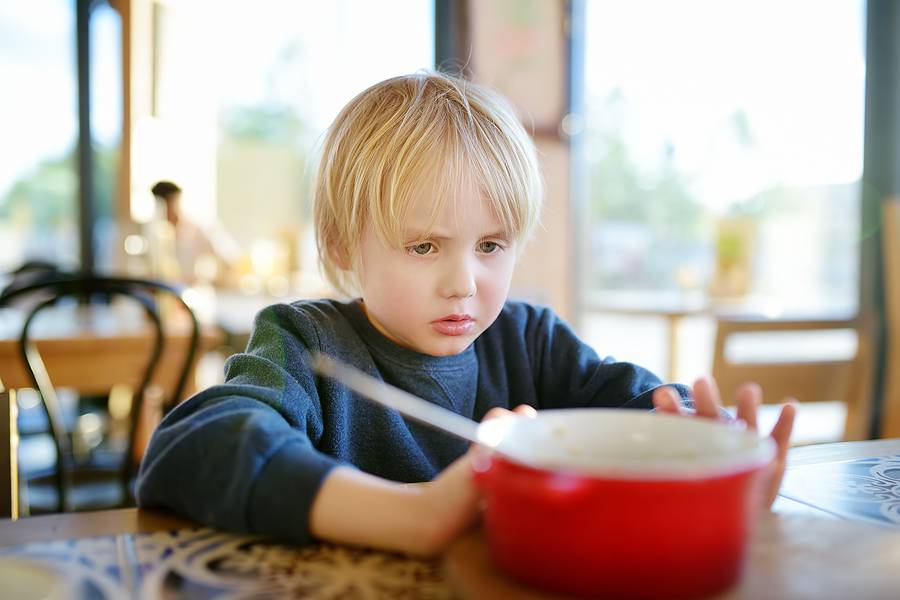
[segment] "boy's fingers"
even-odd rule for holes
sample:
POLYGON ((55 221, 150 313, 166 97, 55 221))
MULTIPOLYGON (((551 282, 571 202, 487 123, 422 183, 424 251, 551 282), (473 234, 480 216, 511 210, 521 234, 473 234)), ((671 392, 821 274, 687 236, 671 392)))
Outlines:
POLYGON ((513 410, 509 410, 501 407, 495 407, 486 412, 482 420, 486 420, 496 418, 506 417, 518 415, 530 417, 534 418, 537 414, 537 411, 529 405, 522 404, 518 406, 513 410))
POLYGON ((687 414, 689 411, 685 407, 682 402, 681 396, 675 389, 671 387, 666 387, 666 393, 669 398, 671 403, 679 414, 687 414))
POLYGON ((748 427, 752 429, 757 429, 758 417, 758 410, 762 400, 762 391, 759 385, 755 383, 744 383, 738 390, 736 399, 737 407, 737 418, 746 422, 748 427))
POLYGON ((487 420, 495 418, 499 418, 512 415, 512 411, 501 407, 494 407, 487 411, 484 416, 482 420, 487 420))
POLYGON ((782 408, 780 415, 770 435, 776 443, 777 449, 776 460, 784 461, 789 447, 790 437, 795 419, 796 415, 796 400, 790 397, 782 408))
POLYGON ((790 445, 790 436, 796 414, 796 401, 788 398, 788 403, 783 406, 778 419, 770 435, 776 444, 776 455, 771 467, 768 493, 765 499, 766 506, 771 507, 777 497, 786 467, 786 458, 790 445))
POLYGON ((532 406, 525 404, 521 404, 514 408, 512 412, 531 418, 537 417, 537 412, 532 406))
POLYGON ((652 400, 654 406, 658 411, 677 414, 681 414, 682 410, 679 396, 671 387, 660 387, 653 391, 652 400))
POLYGON ((707 377, 701 377, 696 380, 693 387, 694 395, 694 406, 698 415, 703 417, 719 419, 720 414, 719 409, 721 406, 719 391, 715 381, 707 377))

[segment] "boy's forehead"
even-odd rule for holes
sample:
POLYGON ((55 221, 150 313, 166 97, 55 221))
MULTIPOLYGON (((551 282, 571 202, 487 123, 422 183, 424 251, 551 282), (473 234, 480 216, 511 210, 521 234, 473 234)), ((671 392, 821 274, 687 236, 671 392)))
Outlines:
POLYGON ((499 220, 492 209, 491 203, 481 189, 476 186, 466 185, 443 191, 438 189, 422 190, 413 195, 404 222, 406 228, 424 229, 431 225, 444 227, 464 222, 473 222, 499 224, 499 220))

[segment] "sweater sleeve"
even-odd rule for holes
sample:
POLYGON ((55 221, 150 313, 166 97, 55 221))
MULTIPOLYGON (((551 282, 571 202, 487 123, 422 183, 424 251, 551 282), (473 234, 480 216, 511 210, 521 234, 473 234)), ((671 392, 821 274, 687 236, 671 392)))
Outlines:
POLYGON ((143 507, 163 506, 205 525, 228 530, 266 534, 302 543, 309 541, 308 518, 311 505, 324 478, 338 461, 316 450, 314 441, 324 428, 315 380, 304 357, 318 344, 314 326, 293 307, 276 304, 257 315, 248 351, 230 358, 226 366, 226 383, 203 391, 184 402, 167 415, 152 436, 139 472, 136 490, 138 504, 143 507))
MULTIPOLYGON (((564 408, 591 407, 652 409, 652 391, 664 384, 659 378, 647 369, 628 362, 619 362, 610 357, 601 358, 591 347, 580 340, 568 325, 549 308, 531 308, 536 312, 529 317, 526 327, 526 342, 531 349, 532 365, 541 402, 542 408, 564 408)), ((687 407, 692 406, 689 389, 683 385, 673 384, 687 407)))

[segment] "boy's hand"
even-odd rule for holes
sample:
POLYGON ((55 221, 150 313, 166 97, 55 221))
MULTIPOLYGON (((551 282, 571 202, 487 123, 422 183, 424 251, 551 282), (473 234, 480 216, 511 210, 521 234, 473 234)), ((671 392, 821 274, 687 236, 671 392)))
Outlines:
MULTIPOLYGON (((467 453, 452 463, 432 481, 421 485, 424 518, 429 519, 433 527, 429 528, 428 539, 423 553, 429 555, 440 554, 452 541, 476 522, 480 514, 481 496, 472 479, 473 473, 472 462, 477 452, 482 450, 473 446, 467 453)), ((485 414, 484 420, 495 418, 503 418, 517 414, 532 417, 536 415, 535 409, 527 405, 520 405, 512 411, 501 408, 493 408, 485 414)))
POLYGON ((500 407, 496 407, 489 410, 484 416, 483 421, 489 419, 506 417, 507 416, 523 415, 532 418, 537 417, 537 411, 530 405, 523 404, 518 406, 511 411, 500 407))
MULTIPOLYGON (((765 477, 763 502, 765 507, 770 507, 776 498, 783 478, 790 437, 796 413, 795 399, 788 399, 782 408, 778 419, 770 434, 776 445, 776 453, 773 463, 765 477)), ((720 420, 722 405, 718 388, 714 380, 710 377, 697 379, 693 387, 693 397, 696 415, 702 417, 720 420)), ((751 382, 741 386, 737 393, 737 418, 744 421, 753 430, 757 430, 757 420, 758 408, 762 401, 762 391, 759 385, 751 382)), ((682 406, 679 394, 671 387, 661 387, 654 391, 652 401, 658 411, 679 414, 690 414, 682 406)))

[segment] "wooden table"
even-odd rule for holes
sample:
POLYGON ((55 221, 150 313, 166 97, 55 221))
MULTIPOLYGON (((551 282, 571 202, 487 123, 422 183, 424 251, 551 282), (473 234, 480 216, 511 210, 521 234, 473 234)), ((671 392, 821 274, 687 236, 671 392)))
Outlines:
MULTIPOLYGON (((228 534, 202 528, 165 513, 135 509, 35 517, 16 522, 0 521, 0 574, 6 560, 14 566, 23 562, 40 566, 70 589, 83 590, 75 598, 92 596, 86 590, 102 592, 92 597, 210 597, 213 591, 244 596, 332 598, 449 598, 547 600, 555 597, 524 587, 498 573, 492 565, 482 532, 476 531, 456 541, 442 561, 419 560, 396 554, 331 545, 300 547, 280 544, 255 536, 228 534)), ((720 600, 768 598, 889 598, 900 588, 900 532, 868 525, 799 515, 767 513, 760 519, 743 579, 738 586, 719 596, 720 600)))
MULTIPOLYGON (((600 292, 589 295, 581 306, 585 314, 613 314, 637 317, 655 317, 663 319, 665 323, 667 358, 665 377, 670 382, 678 381, 679 373, 679 351, 681 344, 681 327, 685 319, 696 317, 707 317, 716 320, 755 319, 762 322, 788 319, 797 322, 820 323, 813 329, 855 328, 852 314, 840 307, 823 308, 809 312, 791 310, 786 314, 782 307, 773 305, 768 298, 748 295, 734 298, 714 298, 705 293, 664 291, 654 292, 600 292)), ((721 359, 724 349, 716 348, 717 357, 721 359)))
MULTIPOLYGON (((900 439, 817 445, 790 450, 782 493, 771 512, 762 514, 750 546, 745 572, 737 586, 718 596, 718 600, 793 599, 884 599, 900 597, 900 493, 900 439), (851 502, 845 495, 865 494, 866 488, 860 485, 867 476, 874 481, 868 501, 851 502), (829 476, 830 485, 821 490, 809 485, 810 475, 817 477, 817 469, 829 476), (870 507, 880 505, 889 509, 885 519, 870 507), (885 477, 885 467, 896 464, 896 471, 885 477), (882 478, 866 475, 871 470, 882 478)), ((446 571, 448 578, 464 599, 515 598, 519 600, 558 600, 556 596, 529 589, 508 578, 493 568, 484 534, 477 530, 457 541, 446 556, 446 571)))
POLYGON ((396 554, 325 544, 303 547, 281 544, 258 536, 231 534, 203 528, 164 513, 137 509, 124 509, 91 513, 67 514, 0 522, 0 598, 20 579, 39 579, 51 592, 65 586, 73 598, 211 598, 215 597, 270 598, 416 598, 450 600, 458 597, 446 580, 439 560, 421 560, 396 554))
POLYGON ((789 452, 787 469, 776 508, 783 511, 802 512, 820 517, 866 521, 879 525, 900 527, 900 438, 815 445, 795 448, 789 452))
MULTIPOLYGON (((879 599, 896 598, 900 585, 900 531, 887 530, 868 525, 806 516, 765 513, 760 520, 752 542, 742 578, 737 586, 716 596, 716 600, 807 599, 879 599)), ((526 588, 495 570, 492 566, 486 542, 481 532, 475 532, 460 539, 451 549, 446 558, 447 576, 464 599, 515 598, 519 600, 563 600, 557 596, 526 588)))
POLYGON ((583 308, 588 313, 605 313, 639 317, 661 317, 665 321, 667 360, 665 376, 668 382, 678 381, 679 361, 678 363, 682 322, 685 318, 712 315, 713 309, 708 298, 696 294, 690 295, 658 293, 658 294, 622 292, 595 294, 588 299, 583 308))
MULTIPOLYGON (((154 343, 153 331, 140 312, 125 308, 111 309, 107 306, 69 307, 47 309, 47 318, 34 322, 34 339, 56 388, 71 388, 83 394, 102 394, 108 392, 113 383, 123 383, 136 388, 154 343)), ((0 309, 0 380, 9 390, 33 386, 20 354, 18 340, 25 314, 15 309, 0 309)), ((183 319, 173 318, 166 325, 166 346, 156 370, 154 383, 160 386, 166 399, 170 397, 177 383, 178 373, 187 351, 190 338, 189 324, 183 319)), ((222 334, 214 328, 202 327, 198 357, 221 342, 222 334)), ((193 378, 189 376, 184 396, 191 394, 193 378)))
MULTIPOLYGON (((74 597, 211 597, 216 592, 244 596, 334 598, 509 598, 540 600, 553 598, 513 582, 494 569, 481 531, 474 531, 458 540, 440 561, 419 560, 396 554, 324 544, 300 548, 253 536, 224 533, 202 528, 167 513, 137 509, 117 510, 35 517, 18 521, 0 520, 0 571, 26 563, 38 566, 76 592, 74 597)), ((803 515, 792 509, 762 515, 751 544, 745 572, 739 585, 719 596, 719 600, 818 598, 895 598, 900 587, 900 527, 880 526, 839 518, 816 507, 803 505, 809 510, 803 515)), ((792 450, 786 483, 803 469, 892 456, 900 450, 900 439, 813 446, 792 450)))
POLYGON ((851 460, 900 454, 900 438, 885 439, 822 444, 798 447, 790 450, 788 456, 788 476, 790 476, 791 470, 806 465, 847 461, 851 460))
POLYGON ((194 523, 168 512, 131 508, 74 513, 65 513, 43 516, 30 517, 16 520, 0 519, 0 548, 19 544, 114 535, 149 533, 185 528, 199 527, 194 523))

